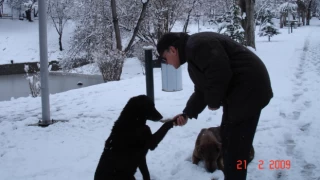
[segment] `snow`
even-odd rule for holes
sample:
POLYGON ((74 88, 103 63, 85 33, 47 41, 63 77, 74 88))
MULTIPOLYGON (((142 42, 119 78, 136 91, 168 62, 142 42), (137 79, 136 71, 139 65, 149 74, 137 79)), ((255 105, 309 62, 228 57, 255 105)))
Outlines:
MULTIPOLYGON (((41 98, 20 98, 0 102, 0 180, 67 180, 72 179, 83 180, 92 179, 106 139, 109 134, 115 120, 130 97, 146 93, 145 82, 145 76, 141 72, 139 59, 134 58, 126 60, 126 65, 122 72, 127 75, 120 81, 110 82, 50 95, 50 110, 52 119, 70 121, 65 123, 57 123, 45 128, 27 126, 28 124, 35 123, 41 118, 41 98)), ((320 97, 319 92, 320 80, 320 20, 313 18, 310 26, 299 27, 289 34, 287 28, 279 29, 282 34, 273 37, 270 43, 267 38, 256 36, 256 53, 264 62, 269 72, 274 92, 274 97, 268 106, 263 110, 254 140, 255 158, 248 166, 248 180, 267 180, 271 179, 290 180, 311 180, 320 178, 320 135, 319 131, 320 123, 320 97), (271 170, 268 166, 272 160, 288 160, 291 164, 291 169, 271 170), (264 160, 264 169, 260 170, 257 165, 264 160)), ((210 111, 206 109, 199 115, 198 120, 191 119, 184 127, 176 127, 171 130, 155 150, 148 153, 147 158, 151 178, 158 180, 185 180, 208 179, 215 177, 223 178, 223 173, 219 170, 213 173, 206 173, 201 162, 199 166, 191 164, 191 157, 197 135, 202 128, 216 126, 221 123, 221 108, 216 111, 210 111)), ((35 23, 8 20, 11 24, 12 30, 6 32, 4 27, 0 25, 0 47, 1 53, 0 62, 4 63, 12 59, 22 62, 27 59, 38 58, 37 33, 32 31, 35 23), (23 23, 24 29, 20 28, 16 23, 23 23), (31 34, 25 35, 19 34, 26 31, 31 34), (19 42, 29 42, 28 46, 19 42)), ((161 69, 154 69, 155 104, 158 110, 163 114, 164 118, 171 117, 181 112, 193 90, 193 84, 188 75, 186 64, 182 66, 183 90, 169 93, 161 91, 161 69)), ((154 133, 162 124, 147 121, 154 133)), ((198 31, 197 23, 189 28, 190 34, 198 31)), ((51 52, 59 47, 50 44, 49 48, 51 52)), ((139 169, 136 174, 137 179, 142 180, 139 169)), ((58 57, 59 53, 52 53, 50 57, 58 57)), ((173 30, 181 30, 182 26, 176 26, 173 30)), ((49 37, 57 36, 52 33, 49 37)), ((7 20, 0 20, 1 24, 7 20)), ((87 71, 85 67, 81 71, 87 71)), ((89 69, 94 67, 85 66, 89 69)))
MULTIPOLYGON (((37 19, 33 22, 29 22, 26 20, 22 21, 18 20, 5 19, 1 19, 0 24, 0 64, 10 64, 13 59, 14 63, 29 62, 39 62, 40 57, 39 54, 39 24, 37 19)), ((47 28, 48 50, 48 61, 57 60, 63 56, 66 51, 59 51, 58 34, 49 18, 47 28)), ((74 27, 74 24, 69 20, 65 25, 62 38, 62 42, 63 48, 67 50, 69 45, 69 40, 74 27)))
POLYGON ((153 46, 143 46, 143 49, 146 50, 152 50, 153 48, 153 46))
POLYGON ((245 12, 243 13, 241 18, 244 19, 246 18, 246 13, 245 12))

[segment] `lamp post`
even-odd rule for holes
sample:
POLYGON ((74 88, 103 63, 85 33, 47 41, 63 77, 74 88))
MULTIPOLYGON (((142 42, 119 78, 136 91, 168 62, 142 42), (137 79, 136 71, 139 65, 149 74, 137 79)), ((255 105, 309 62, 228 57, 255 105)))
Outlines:
POLYGON ((44 0, 40 0, 38 1, 39 11, 39 38, 40 58, 40 67, 41 87, 41 92, 42 112, 42 119, 39 123, 40 126, 47 126, 51 124, 52 124, 52 120, 50 118, 50 110, 49 91, 48 74, 49 74, 48 70, 47 39, 47 26, 46 1, 44 0))

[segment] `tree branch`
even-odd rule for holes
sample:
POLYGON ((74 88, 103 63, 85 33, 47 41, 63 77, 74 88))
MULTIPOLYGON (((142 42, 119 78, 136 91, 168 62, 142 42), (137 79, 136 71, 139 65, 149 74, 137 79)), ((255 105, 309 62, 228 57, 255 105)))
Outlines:
POLYGON ((131 47, 139 30, 140 25, 144 18, 148 4, 149 4, 150 0, 146 0, 148 1, 144 3, 142 3, 142 9, 138 19, 137 23, 135 27, 131 38, 127 46, 124 51, 127 52, 131 47))

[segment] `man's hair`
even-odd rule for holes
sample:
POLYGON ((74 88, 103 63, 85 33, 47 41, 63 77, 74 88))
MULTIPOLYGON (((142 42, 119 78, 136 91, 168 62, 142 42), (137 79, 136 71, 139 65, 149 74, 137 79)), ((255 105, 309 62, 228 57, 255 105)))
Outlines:
POLYGON ((179 41, 181 37, 180 36, 181 33, 175 32, 170 32, 165 34, 164 34, 159 40, 157 44, 157 50, 160 57, 166 49, 167 51, 171 45, 172 46, 176 48, 178 48, 180 43, 179 41))

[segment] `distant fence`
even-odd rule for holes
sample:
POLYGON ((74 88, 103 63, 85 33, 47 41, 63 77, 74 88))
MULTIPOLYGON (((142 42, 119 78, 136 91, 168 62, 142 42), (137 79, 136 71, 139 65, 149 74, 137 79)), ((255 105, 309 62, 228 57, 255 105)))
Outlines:
MULTIPOLYGON (((37 64, 39 62, 26 62, 24 63, 18 63, 8 64, 0 65, 0 75, 5 75, 18 74, 22 74, 26 73, 25 70, 25 65, 27 65, 29 66, 29 70, 28 73, 36 72, 40 71, 37 64)), ((55 62, 57 61, 52 61, 48 63, 51 65, 52 65, 51 71, 55 71, 60 70, 59 64, 55 62)))

